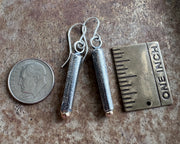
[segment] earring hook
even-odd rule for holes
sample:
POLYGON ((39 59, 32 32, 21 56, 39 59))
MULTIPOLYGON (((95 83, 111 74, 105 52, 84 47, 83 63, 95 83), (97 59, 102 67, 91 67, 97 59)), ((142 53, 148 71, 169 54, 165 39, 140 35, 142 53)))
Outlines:
POLYGON ((97 32, 99 28, 100 24, 100 22, 98 18, 96 17, 89 17, 88 20, 87 18, 83 24, 83 25, 87 25, 86 24, 89 20, 94 19, 97 21, 97 25, 92 38, 90 39, 90 43, 93 48, 96 49, 101 47, 102 45, 102 41, 100 36, 97 32), (98 42, 99 42, 99 45, 97 46, 96 47, 93 43, 93 41, 98 42))
POLYGON ((86 19, 83 24, 86 25, 86 24, 89 20, 94 19, 97 21, 97 25, 93 35, 94 37, 97 33, 98 29, 100 25, 100 22, 98 18, 96 17, 90 17, 86 19))
POLYGON ((88 52, 88 47, 85 35, 87 30, 85 25, 81 23, 77 23, 73 25, 69 28, 68 33, 68 39, 69 51, 69 55, 67 59, 63 65, 61 67, 63 68, 67 63, 70 59, 72 52, 73 54, 71 39, 71 35, 70 37, 72 29, 76 26, 81 25, 82 25, 82 34, 79 40, 74 43, 74 49, 75 53, 80 54, 82 54, 85 50, 84 58, 83 56, 82 62, 83 62, 88 52))

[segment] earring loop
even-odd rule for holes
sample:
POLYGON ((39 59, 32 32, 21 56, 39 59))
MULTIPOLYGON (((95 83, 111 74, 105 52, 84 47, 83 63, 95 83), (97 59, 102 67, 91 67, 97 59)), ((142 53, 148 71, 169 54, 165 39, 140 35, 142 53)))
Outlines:
POLYGON ((92 47, 92 48, 96 49, 101 48, 102 44, 102 42, 101 38, 99 34, 97 34, 90 39, 90 43, 92 47), (94 42, 92 41, 99 42, 98 46, 96 46, 92 43, 94 42))
POLYGON ((76 26, 81 25, 82 25, 82 34, 79 40, 74 43, 74 49, 75 53, 80 54, 84 53, 84 50, 85 52, 82 62, 83 61, 84 61, 85 58, 88 52, 88 47, 85 35, 87 30, 85 25, 81 23, 77 23, 73 25, 69 28, 68 33, 68 37, 69 51, 69 55, 67 59, 63 65, 60 67, 64 67, 70 59, 72 53, 73 53, 71 41, 71 35, 70 37, 72 29, 76 26), (86 49, 86 52, 85 50, 86 49))

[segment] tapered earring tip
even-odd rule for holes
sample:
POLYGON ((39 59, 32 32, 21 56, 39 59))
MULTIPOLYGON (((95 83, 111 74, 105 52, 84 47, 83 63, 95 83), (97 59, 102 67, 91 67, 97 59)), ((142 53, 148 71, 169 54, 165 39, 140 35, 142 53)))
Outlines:
POLYGON ((61 112, 61 117, 64 119, 68 119, 70 116, 71 112, 61 112))
POLYGON ((113 111, 109 111, 105 113, 106 117, 111 117, 113 115, 113 111))

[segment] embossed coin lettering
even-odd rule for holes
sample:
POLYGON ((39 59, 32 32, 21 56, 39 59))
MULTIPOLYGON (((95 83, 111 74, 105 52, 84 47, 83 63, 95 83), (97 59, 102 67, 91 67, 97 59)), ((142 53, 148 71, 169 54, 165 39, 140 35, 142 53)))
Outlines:
POLYGON ((10 92, 14 98, 23 103, 31 104, 36 103, 42 100, 48 96, 52 89, 54 84, 54 74, 51 68, 48 64, 43 61, 36 59, 29 59, 21 61, 14 66, 11 71, 8 78, 8 87, 10 91, 10 92))

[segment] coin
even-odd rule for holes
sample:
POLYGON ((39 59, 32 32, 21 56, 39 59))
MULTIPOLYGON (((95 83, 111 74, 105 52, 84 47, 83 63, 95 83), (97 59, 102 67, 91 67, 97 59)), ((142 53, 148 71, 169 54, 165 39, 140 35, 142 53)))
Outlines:
POLYGON ((35 59, 28 59, 21 61, 14 65, 14 66, 11 70, 8 77, 8 87, 10 92, 15 99, 23 103, 28 104, 33 104, 41 101, 47 97, 50 93, 51 92, 54 85, 54 74, 52 68, 45 62, 41 60, 35 59))

